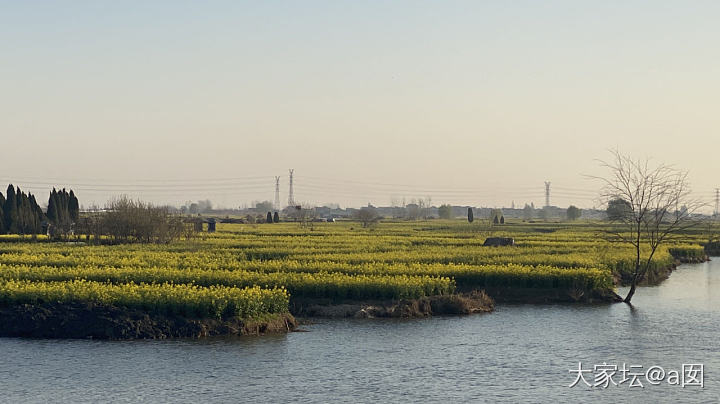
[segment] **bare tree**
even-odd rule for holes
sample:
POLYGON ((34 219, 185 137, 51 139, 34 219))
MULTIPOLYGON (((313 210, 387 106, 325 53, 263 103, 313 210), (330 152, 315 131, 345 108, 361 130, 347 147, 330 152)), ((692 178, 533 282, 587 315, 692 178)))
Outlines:
POLYGON ((380 217, 377 212, 376 208, 368 206, 369 207, 363 207, 354 213, 354 218, 362 223, 362 227, 366 228, 372 226, 380 220, 380 217))
POLYGON ((306 204, 304 205, 297 205, 292 207, 288 207, 288 212, 287 216, 293 220, 300 223, 300 227, 310 227, 312 230, 314 227, 314 221, 317 217, 317 213, 315 209, 312 205, 306 204))
POLYGON ((426 219, 430 216, 431 201, 431 197, 425 198, 411 199, 410 204, 406 205, 407 218, 411 220, 426 219))
POLYGON ((406 217, 410 220, 416 220, 420 218, 422 210, 422 201, 416 201, 415 199, 411 199, 409 204, 405 205, 406 213, 406 217))
MULTIPOLYGON (((149 203, 133 200, 126 196, 121 196, 107 203, 106 212, 99 219, 100 232, 109 236, 112 242, 117 243, 137 242, 144 243, 169 243, 180 238, 185 231, 185 225, 179 215, 172 214, 167 206, 155 206, 149 203)), ((88 223, 91 231, 96 232, 98 226, 88 223)))
POLYGON ((692 219, 692 214, 703 205, 690 197, 690 189, 688 181, 688 173, 663 164, 651 166, 648 159, 634 159, 630 156, 621 154, 619 150, 611 150, 613 158, 611 162, 601 161, 601 165, 609 170, 608 177, 592 177, 603 181, 601 197, 605 203, 615 200, 627 201, 627 208, 619 215, 611 219, 616 225, 609 233, 612 239, 631 245, 634 249, 635 255, 634 270, 632 274, 630 289, 623 301, 629 304, 636 290, 637 285, 644 280, 651 265, 658 248, 686 229, 696 224, 692 219))

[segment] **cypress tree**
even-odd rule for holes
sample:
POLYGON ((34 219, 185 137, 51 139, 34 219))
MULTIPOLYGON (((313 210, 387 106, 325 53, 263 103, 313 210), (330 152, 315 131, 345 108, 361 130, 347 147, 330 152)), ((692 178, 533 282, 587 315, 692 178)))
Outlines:
POLYGON ((70 190, 69 195, 68 205, 69 211, 69 215, 72 222, 77 223, 79 220, 79 203, 77 198, 72 190, 70 190))
POLYGON ((17 228, 17 203, 14 185, 10 184, 7 189, 7 198, 4 205, 4 218, 6 231, 9 233, 17 233, 18 229, 17 228))
POLYGON ((63 188, 64 196, 64 218, 66 221, 66 223, 71 223, 72 221, 71 215, 70 212, 70 200, 69 193, 64 189, 63 188))
POLYGON ((474 219, 472 208, 469 207, 468 210, 467 219, 469 223, 472 223, 474 219))
POLYGON ((65 207, 64 205, 65 213, 65 218, 67 222, 71 222, 70 206, 70 202, 69 193, 64 189, 63 188, 64 194, 64 199, 65 207))
POLYGON ((63 207, 62 209, 63 201, 62 190, 58 190, 55 194, 55 199, 56 219, 56 223, 59 224, 63 221, 63 207))
POLYGON ((49 222, 55 224, 58 222, 57 199, 57 191, 53 188, 50 195, 48 202, 48 207, 46 216, 47 216, 49 222))
POLYGON ((43 213, 40 207, 37 203, 35 196, 29 193, 29 198, 31 221, 31 234, 37 234, 41 232, 42 223, 43 217, 43 213))
POLYGON ((26 193, 28 194, 22 193, 22 202, 23 224, 23 233, 28 234, 33 233, 34 225, 34 210, 32 204, 30 200, 30 192, 26 193))
POLYGON ((8 233, 13 234, 39 234, 42 228, 42 222, 46 219, 54 224, 66 226, 79 219, 79 203, 73 192, 64 190, 58 191, 53 188, 48 201, 48 208, 47 217, 39 205, 34 195, 10 184, 6 190, 7 198, 0 193, 0 234, 8 233))
POLYGON ((4 217, 4 209, 5 199, 2 193, 0 191, 0 234, 5 234, 4 217))
POLYGON ((36 205, 36 206, 38 221, 38 226, 37 231, 38 229, 38 234, 42 232, 43 225, 43 221, 46 219, 44 213, 42 209, 39 205, 36 205))
POLYGON ((22 199, 24 219, 24 228, 23 232, 27 234, 34 234, 37 220, 35 216, 34 199, 29 191, 27 194, 23 193, 22 194, 23 199, 22 199))
POLYGON ((274 214, 273 218, 273 222, 276 223, 280 222, 279 221, 279 213, 276 211, 274 214))
POLYGON ((60 223, 67 223, 71 220, 69 219, 68 202, 68 196, 66 190, 63 188, 61 192, 59 192, 59 196, 58 213, 60 223))
POLYGON ((266 219, 266 223, 273 223, 273 217, 271 212, 268 212, 267 215, 266 219))
POLYGON ((30 221, 30 216, 28 211, 28 207, 29 203, 27 195, 17 186, 15 197, 16 195, 18 218, 17 225, 18 231, 21 235, 27 233, 30 221))

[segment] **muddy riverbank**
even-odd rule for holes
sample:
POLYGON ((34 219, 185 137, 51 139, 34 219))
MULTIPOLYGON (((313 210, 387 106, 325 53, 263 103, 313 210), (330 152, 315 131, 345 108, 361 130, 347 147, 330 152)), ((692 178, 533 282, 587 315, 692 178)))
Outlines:
POLYGON ((476 313, 485 313, 493 311, 495 303, 493 299, 483 291, 472 291, 474 292, 441 296, 433 296, 416 299, 404 299, 396 301, 389 300, 383 301, 354 301, 350 300, 338 301, 323 299, 291 299, 290 310, 293 315, 304 317, 346 318, 402 318, 425 317, 436 315, 460 315, 476 313))
POLYGON ((270 333, 283 333, 293 331, 297 326, 297 322, 291 314, 275 314, 252 320, 238 318, 218 319, 200 319, 147 313, 142 311, 113 306, 106 306, 88 303, 61 304, 57 303, 44 303, 36 305, 26 304, 0 307, 0 337, 54 338, 67 339, 85 338, 114 340, 139 339, 194 338, 224 335, 258 335, 270 333))

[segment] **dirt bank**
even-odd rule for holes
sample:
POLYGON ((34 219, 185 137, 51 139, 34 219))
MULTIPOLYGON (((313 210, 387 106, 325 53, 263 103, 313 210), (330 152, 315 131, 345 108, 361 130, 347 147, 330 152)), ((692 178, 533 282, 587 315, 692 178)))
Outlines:
POLYGON ((528 304, 576 303, 586 303, 590 304, 601 303, 611 303, 623 301, 621 297, 611 290, 595 290, 591 292, 587 292, 578 290, 554 289, 528 288, 487 288, 486 291, 497 303, 528 304))
MULTIPOLYGON (((649 271, 647 275, 643 281, 638 284, 641 286, 656 286, 660 284, 665 280, 669 278, 670 274, 681 264, 686 264, 701 263, 710 261, 709 256, 698 258, 686 258, 676 259, 674 263, 670 266, 653 271, 649 271)), ((616 286, 629 286, 631 283, 631 279, 629 274, 622 274, 614 273, 614 282, 616 286)))
POLYGON ((316 299, 291 299, 291 313, 296 316, 309 317, 355 318, 378 318, 389 317, 402 318, 423 317, 435 315, 456 315, 487 312, 491 312, 494 308, 494 301, 483 291, 474 291, 469 293, 441 296, 424 297, 417 299, 405 299, 397 301, 336 301, 316 299))
POLYGON ((132 339, 197 338, 222 335, 252 335, 289 332, 297 328, 297 322, 291 314, 269 315, 265 318, 251 321, 235 318, 221 320, 215 319, 196 319, 173 316, 150 314, 137 310, 131 310, 119 307, 90 304, 67 304, 46 303, 35 305, 28 304, 0 307, 0 337, 59 338, 87 338, 121 340, 132 339))

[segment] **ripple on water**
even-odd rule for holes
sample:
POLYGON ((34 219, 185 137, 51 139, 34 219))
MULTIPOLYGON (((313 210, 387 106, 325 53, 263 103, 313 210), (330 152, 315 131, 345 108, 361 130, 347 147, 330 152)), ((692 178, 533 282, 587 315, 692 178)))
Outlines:
POLYGON ((463 317, 445 317, 411 320, 327 320, 304 327, 312 332, 274 336, 216 339, 197 341, 57 341, 0 339, 0 377, 4 402, 183 402, 268 402, 291 401, 330 402, 547 402, 551 400, 563 402, 720 402, 720 387, 716 376, 720 367, 720 295, 720 259, 709 263, 682 266, 661 286, 640 289, 634 299, 634 310, 625 305, 500 305, 494 314, 463 317), (604 362, 675 368, 686 362, 703 362, 706 369, 704 390, 663 385, 636 389, 621 387, 607 390, 567 388, 572 379, 567 371, 580 361, 589 365, 604 362))

